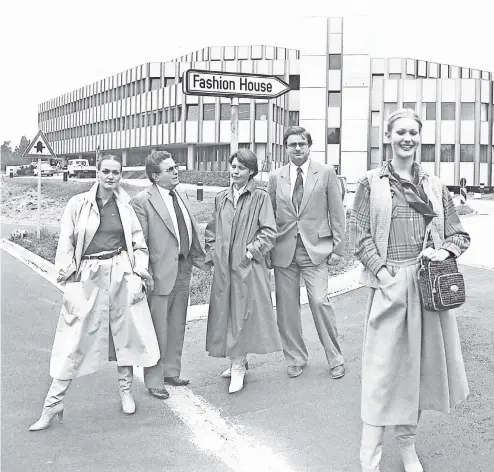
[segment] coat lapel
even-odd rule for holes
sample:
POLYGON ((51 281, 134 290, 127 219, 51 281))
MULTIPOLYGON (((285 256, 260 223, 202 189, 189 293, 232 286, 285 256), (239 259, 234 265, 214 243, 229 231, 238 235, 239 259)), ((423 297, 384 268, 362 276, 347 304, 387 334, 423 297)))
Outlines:
POLYGON ((288 207, 292 212, 292 213, 296 215, 296 211, 292 201, 291 194, 290 189, 291 191, 290 181, 289 168, 289 164, 283 167, 280 172, 280 181, 281 193, 288 207))
POLYGON ((302 200, 300 205, 299 214, 303 212, 314 189, 318 179, 318 169, 315 169, 311 161, 308 169, 308 173, 304 189, 302 200))
POLYGON ((159 215, 163 221, 165 225, 174 236, 178 239, 174 229, 173 223, 167 208, 159 191, 156 187, 156 185, 152 185, 148 192, 149 192, 151 196, 149 200, 151 204, 159 215))

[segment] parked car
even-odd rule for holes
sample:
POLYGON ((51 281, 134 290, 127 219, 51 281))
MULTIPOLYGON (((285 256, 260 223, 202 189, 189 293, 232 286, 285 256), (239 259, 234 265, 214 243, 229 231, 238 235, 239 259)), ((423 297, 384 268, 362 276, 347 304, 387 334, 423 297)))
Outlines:
MULTIPOLYGON (((45 162, 42 162, 40 168, 41 176, 53 176, 56 172, 54 167, 52 167, 49 163, 45 162)), ((33 170, 35 176, 39 175, 38 174, 38 169, 37 162, 33 170)))
POLYGON ((88 159, 72 159, 68 161, 67 169, 68 169, 68 177, 91 177, 95 178, 96 176, 97 170, 95 166, 90 166, 88 159))

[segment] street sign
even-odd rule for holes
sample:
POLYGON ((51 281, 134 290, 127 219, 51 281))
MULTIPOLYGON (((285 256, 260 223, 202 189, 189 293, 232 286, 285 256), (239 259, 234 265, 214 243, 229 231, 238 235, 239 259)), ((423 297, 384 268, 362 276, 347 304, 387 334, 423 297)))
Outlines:
POLYGON ((287 83, 275 76, 258 74, 241 73, 221 72, 205 70, 190 69, 183 73, 183 93, 189 95, 203 95, 235 98, 266 99, 272 99, 281 96, 289 91, 290 87, 287 83))
POLYGON ((44 133, 40 130, 35 137, 30 143, 23 153, 21 158, 55 158, 57 157, 50 145, 44 133))
POLYGON ((460 185, 461 187, 465 187, 466 185, 466 178, 462 177, 461 179, 460 177, 460 185))

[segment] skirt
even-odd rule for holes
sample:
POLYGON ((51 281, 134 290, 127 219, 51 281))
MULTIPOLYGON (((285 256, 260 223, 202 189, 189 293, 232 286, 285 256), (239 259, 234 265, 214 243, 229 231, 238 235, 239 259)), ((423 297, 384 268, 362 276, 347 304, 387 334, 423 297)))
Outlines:
POLYGON ((389 283, 371 291, 367 307, 362 360, 362 389, 361 408, 362 420, 366 423, 377 426, 396 425, 417 425, 420 410, 434 410, 449 413, 451 408, 465 399, 469 393, 456 319, 453 311, 432 312, 422 309, 417 274, 419 263, 414 259, 400 262, 387 261, 387 266, 393 278, 389 283))

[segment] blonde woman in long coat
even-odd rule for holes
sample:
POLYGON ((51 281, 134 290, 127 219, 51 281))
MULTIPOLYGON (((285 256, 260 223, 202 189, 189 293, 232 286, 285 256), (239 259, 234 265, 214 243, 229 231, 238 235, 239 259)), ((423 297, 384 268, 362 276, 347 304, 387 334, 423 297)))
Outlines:
POLYGON ((88 192, 79 194, 70 199, 63 214, 55 264, 59 274, 58 282, 66 285, 50 361, 50 375, 53 379, 44 403, 40 419, 30 427, 31 432, 48 428, 56 415, 62 420, 64 408, 63 399, 72 379, 90 374, 104 367, 110 361, 117 361, 118 379, 123 412, 129 414, 135 413, 135 404, 130 389, 133 378, 133 365, 152 366, 159 360, 159 349, 144 290, 151 288, 152 280, 148 272, 148 251, 139 221, 131 205, 129 195, 118 186, 121 178, 121 164, 115 156, 106 155, 98 163, 98 180, 88 192))
POLYGON ((417 273, 420 256, 436 261, 461 255, 469 246, 470 238, 463 228, 447 188, 436 176, 430 175, 413 159, 420 142, 422 123, 413 110, 401 109, 389 116, 386 134, 392 148, 392 159, 379 168, 370 171, 358 182, 350 224, 351 249, 364 266, 362 282, 371 288, 367 310, 362 361, 362 387, 361 412, 363 423, 360 457, 363 472, 378 471, 385 426, 393 426, 406 472, 422 472, 423 468, 415 450, 415 436, 421 410, 434 410, 449 413, 452 407, 464 400, 469 393, 455 315, 452 311, 430 312, 422 307, 418 285, 417 273))
POLYGON ((241 149, 230 157, 231 187, 216 196, 213 220, 208 223, 206 230, 206 262, 214 264, 214 272, 209 309, 206 343, 206 349, 212 357, 230 357, 231 365, 221 376, 230 379, 229 394, 242 390, 247 366, 247 354, 252 353, 262 354, 281 350, 281 341, 272 305, 269 270, 266 264, 266 256, 272 248, 277 236, 276 223, 270 199, 266 191, 256 187, 253 178, 258 172, 257 157, 248 149, 241 149))

